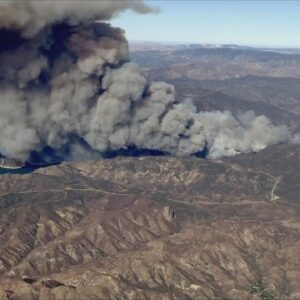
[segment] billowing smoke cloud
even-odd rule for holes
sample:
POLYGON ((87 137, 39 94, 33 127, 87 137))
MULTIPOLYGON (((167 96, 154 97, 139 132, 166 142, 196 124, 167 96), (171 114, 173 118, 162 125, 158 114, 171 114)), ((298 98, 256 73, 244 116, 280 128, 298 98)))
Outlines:
POLYGON ((257 116, 251 111, 236 117, 229 112, 198 112, 192 103, 186 102, 179 103, 175 101, 174 87, 164 82, 147 83, 141 69, 135 64, 128 62, 128 46, 122 30, 103 23, 124 10, 131 9, 141 13, 153 11, 140 1, 49 1, 25 1, 0 2, 0 127, 0 153, 8 157, 23 160, 27 160, 32 150, 39 151, 47 145, 54 149, 60 149, 69 144, 72 158, 86 157, 84 149, 77 140, 81 140, 93 149, 102 152, 125 148, 132 145, 142 149, 152 149, 180 156, 186 156, 207 149, 210 157, 231 156, 242 152, 259 151, 268 145, 290 141, 292 137, 286 127, 276 127, 264 116, 257 116))
POLYGON ((1 0, 0 21, 0 28, 14 29, 20 31, 21 35, 25 37, 31 37, 35 35, 43 29, 52 24, 58 23, 63 21, 71 25, 79 25, 83 23, 89 23, 96 20, 101 21, 106 21, 116 16, 121 12, 127 9, 133 10, 139 13, 146 13, 153 12, 156 10, 149 7, 139 0, 100 0, 96 1, 84 0, 76 1, 62 0, 58 1, 52 0, 37 0, 33 1, 27 0, 1 0))

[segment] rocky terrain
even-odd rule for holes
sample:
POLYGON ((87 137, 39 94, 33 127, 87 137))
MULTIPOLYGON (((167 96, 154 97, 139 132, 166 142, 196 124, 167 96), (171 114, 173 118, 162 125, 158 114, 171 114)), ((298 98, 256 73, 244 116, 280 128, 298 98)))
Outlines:
POLYGON ((222 160, 205 160, 197 158, 149 157, 121 157, 97 161, 70 163, 39 169, 29 174, 1 174, 0 190, 0 299, 207 299, 299 299, 300 261, 298 255, 300 244, 299 200, 300 190, 299 179, 300 147, 295 145, 277 145, 256 154, 248 154, 222 160))

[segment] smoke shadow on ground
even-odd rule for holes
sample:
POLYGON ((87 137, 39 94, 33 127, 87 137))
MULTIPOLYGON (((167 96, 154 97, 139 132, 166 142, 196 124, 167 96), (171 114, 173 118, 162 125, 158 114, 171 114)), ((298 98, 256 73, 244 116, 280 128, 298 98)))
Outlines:
MULTIPOLYGON (((32 172, 36 170, 36 169, 48 167, 54 165, 58 165, 65 161, 73 161, 70 158, 70 151, 69 147, 67 147, 58 151, 46 145, 41 151, 32 151, 29 159, 22 167, 14 169, 4 168, 0 168, 0 175, 5 174, 27 174, 32 172)), ((140 149, 134 145, 131 145, 127 147, 115 150, 111 150, 103 152, 98 152, 94 154, 94 159, 112 159, 118 157, 145 157, 170 156, 170 154, 166 152, 158 150, 146 149, 140 149)), ((207 158, 209 152, 206 144, 204 149, 195 153, 196 154, 191 155, 198 158, 207 158)), ((90 148, 89 151, 95 151, 90 148)), ((4 157, 1 155, 0 153, 0 157, 4 157)), ((79 160, 81 158, 76 158, 79 160)), ((84 145, 85 147, 88 145, 84 145)))
POLYGON ((200 158, 207 158, 209 154, 209 149, 207 143, 205 143, 205 145, 203 149, 204 150, 199 151, 195 153, 194 154, 193 156, 200 158))
POLYGON ((101 156, 106 159, 109 159, 114 158, 119 156, 124 157, 132 157, 151 156, 168 156, 169 154, 165 152, 158 150, 144 149, 140 149, 135 146, 136 145, 131 145, 126 148, 122 148, 117 150, 112 150, 101 153, 101 156))

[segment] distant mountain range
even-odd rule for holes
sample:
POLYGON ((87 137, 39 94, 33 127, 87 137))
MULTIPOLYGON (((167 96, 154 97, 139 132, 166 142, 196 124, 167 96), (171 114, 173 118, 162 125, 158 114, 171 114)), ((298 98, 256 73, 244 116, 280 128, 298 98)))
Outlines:
POLYGON ((268 51, 277 53, 288 54, 300 54, 300 48, 294 48, 282 47, 278 48, 272 47, 257 47, 249 46, 234 44, 221 44, 199 43, 201 44, 193 43, 177 43, 159 42, 137 41, 131 41, 129 44, 131 51, 140 51, 159 50, 163 50, 167 51, 174 50, 172 51, 183 49, 226 49, 253 50, 268 51))

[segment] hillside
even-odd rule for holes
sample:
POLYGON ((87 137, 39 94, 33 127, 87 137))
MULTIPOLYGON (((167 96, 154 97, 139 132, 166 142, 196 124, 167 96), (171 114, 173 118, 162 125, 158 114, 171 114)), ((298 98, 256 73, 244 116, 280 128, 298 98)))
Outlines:
POLYGON ((278 145, 267 149, 257 154, 249 154, 223 160, 213 161, 194 158, 182 159, 167 157, 118 158, 92 162, 69 163, 37 170, 33 173, 24 175, 12 174, 2 175, 0 185, 0 205, 1 209, 0 226, 0 294, 6 299, 222 299, 255 299, 256 286, 277 299, 297 299, 300 295, 299 285, 300 267, 297 255, 300 244, 299 223, 300 208, 299 203, 300 185, 296 166, 300 161, 300 146, 278 145), (274 157, 281 157, 281 161, 275 161, 274 157))

